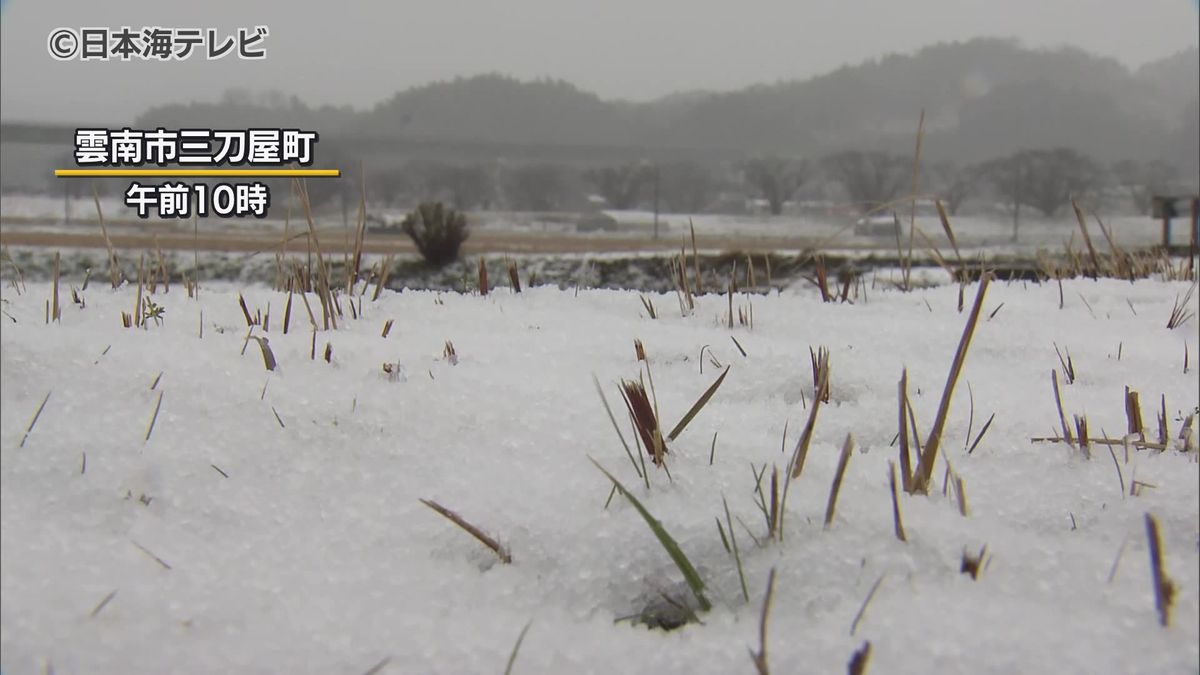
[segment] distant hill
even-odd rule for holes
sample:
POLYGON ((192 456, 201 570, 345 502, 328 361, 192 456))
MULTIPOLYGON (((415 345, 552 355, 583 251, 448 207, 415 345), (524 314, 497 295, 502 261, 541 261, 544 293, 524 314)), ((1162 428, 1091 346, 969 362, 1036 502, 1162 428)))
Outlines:
POLYGON ((1131 71, 1115 60, 1093 56, 1078 49, 1034 50, 1002 38, 933 45, 911 54, 892 54, 805 80, 751 86, 730 93, 688 92, 645 103, 608 101, 560 80, 522 81, 494 73, 404 89, 365 112, 341 108, 309 108, 297 100, 275 95, 271 101, 241 93, 218 104, 169 105, 151 109, 139 124, 304 124, 330 136, 467 142, 630 147, 651 155, 656 148, 705 148, 737 155, 765 153, 812 156, 847 148, 911 150, 920 110, 925 109, 928 156, 970 161, 1009 153, 1018 148, 1069 145, 1104 160, 1165 158, 1191 168, 1198 162, 1196 106, 1200 96, 1200 57, 1195 48, 1131 71))

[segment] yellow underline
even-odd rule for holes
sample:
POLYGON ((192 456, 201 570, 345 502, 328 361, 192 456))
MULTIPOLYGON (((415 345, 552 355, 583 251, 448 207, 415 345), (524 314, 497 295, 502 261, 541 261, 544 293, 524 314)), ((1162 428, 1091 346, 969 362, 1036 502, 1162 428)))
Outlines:
POLYGON ((56 177, 340 177, 340 169, 58 169, 53 172, 56 177))

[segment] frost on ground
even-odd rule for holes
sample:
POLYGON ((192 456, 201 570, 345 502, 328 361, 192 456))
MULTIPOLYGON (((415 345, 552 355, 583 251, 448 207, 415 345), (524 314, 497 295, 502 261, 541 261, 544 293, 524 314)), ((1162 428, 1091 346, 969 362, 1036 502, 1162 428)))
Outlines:
POLYGON ((725 296, 701 296, 695 314, 682 318, 674 295, 651 295, 661 317, 652 321, 635 292, 540 289, 479 295, 386 292, 353 320, 347 304, 337 330, 311 333, 305 306, 295 298, 288 335, 282 332, 286 295, 263 288, 204 287, 196 300, 177 287, 153 300, 166 311, 143 330, 122 328, 120 315, 135 306, 136 287, 112 291, 93 280, 82 309, 63 289, 61 322, 45 325, 49 283, 2 292, 0 642, 4 673, 364 672, 387 660, 380 672, 501 672, 522 627, 532 620, 513 672, 751 672, 768 572, 777 570, 766 654, 773 672, 842 672, 854 651, 869 640, 872 673, 1197 672, 1200 494, 1196 454, 1180 452, 1179 429, 1197 408, 1200 359, 1196 318, 1171 331, 1165 321, 1187 284, 1070 281, 1058 286, 992 283, 953 401, 942 447, 964 485, 970 515, 960 515, 954 492, 943 495, 944 460, 939 459, 930 496, 901 495, 907 544, 894 537, 887 468, 897 457, 897 383, 905 366, 919 430, 928 433, 965 320, 954 285, 904 294, 875 288, 853 305, 823 304, 804 289, 752 298, 754 326, 728 328, 725 296), (669 448, 670 477, 652 467, 650 490, 640 483, 592 386, 595 373, 633 444, 616 383, 639 374, 633 339, 644 342, 664 427, 675 424, 726 364, 732 368, 719 391, 669 448), (804 472, 787 497, 784 542, 769 542, 756 502, 754 470, 785 465, 813 402, 809 346, 830 351, 831 397, 820 412, 804 472), (1163 452, 1094 446, 1091 459, 1064 445, 1029 442, 1061 432, 1050 379, 1068 348, 1077 380, 1062 386, 1065 415, 1086 415, 1093 438, 1126 434, 1125 387, 1139 391, 1148 435, 1154 440, 1163 395, 1172 448, 1163 452), (682 576, 630 503, 617 497, 604 509, 610 485, 588 456, 616 475, 676 539, 703 579, 714 608, 670 633, 618 620, 664 600, 690 602, 682 576), (1177 587, 1171 627, 1158 625, 1144 519, 1148 512, 1161 524, 1166 571, 1177 587), (433 498, 500 540, 513 554, 509 566, 420 500, 433 498), (269 343, 279 367, 269 374, 237 301, 240 289, 251 314, 270 309, 269 343), (727 498, 742 554, 749 602, 715 525, 727 498), (831 528, 822 526, 831 481, 846 433, 856 439, 831 528), (986 546, 990 560, 976 580, 959 572, 963 555, 986 546), (992 414, 996 419, 973 454, 965 445, 992 414), (447 340, 453 342, 456 364, 443 357, 447 340), (869 590, 879 588, 854 626, 869 590))

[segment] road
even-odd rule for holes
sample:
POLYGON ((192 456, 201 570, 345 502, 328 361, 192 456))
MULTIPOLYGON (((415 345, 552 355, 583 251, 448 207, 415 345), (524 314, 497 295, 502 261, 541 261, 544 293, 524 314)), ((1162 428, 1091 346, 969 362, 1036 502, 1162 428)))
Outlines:
MULTIPOLYGON (((463 246, 464 254, 558 254, 660 252, 678 251, 683 241, 675 235, 656 240, 648 236, 588 235, 557 233, 483 230, 473 232, 463 246)), ((306 231, 292 232, 285 243, 283 233, 277 230, 247 231, 190 232, 173 229, 149 230, 145 229, 115 228, 108 231, 113 248, 128 250, 153 250, 158 247, 164 250, 233 252, 245 253, 278 251, 284 244, 289 252, 307 252, 309 243, 306 231)), ((6 224, 0 231, 0 246, 59 248, 107 248, 100 227, 82 225, 68 229, 49 229, 6 224)), ((803 249, 821 243, 812 238, 697 236, 697 247, 704 250, 732 250, 750 252, 765 252, 803 249)), ((416 249, 406 235, 399 234, 367 232, 362 251, 371 254, 416 254, 416 249)), ((352 239, 344 229, 318 230, 317 238, 324 253, 341 253, 352 247, 352 239)))

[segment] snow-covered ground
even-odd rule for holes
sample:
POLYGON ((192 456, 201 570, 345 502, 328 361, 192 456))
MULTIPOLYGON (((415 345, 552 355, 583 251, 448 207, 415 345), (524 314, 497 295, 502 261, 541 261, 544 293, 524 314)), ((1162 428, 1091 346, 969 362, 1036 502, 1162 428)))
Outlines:
POLYGON ((362 673, 387 660, 378 672, 501 673, 523 625, 532 621, 513 673, 751 673, 768 571, 777 573, 766 646, 772 673, 839 672, 865 640, 872 645, 870 673, 1180 673, 1200 670, 1200 477, 1195 453, 1180 452, 1179 430, 1198 407, 1198 320, 1171 331, 1164 324, 1188 284, 1078 280, 1058 286, 992 283, 951 409, 943 449, 965 485, 969 516, 942 492, 943 460, 931 496, 901 495, 907 544, 894 538, 887 463, 897 458, 897 381, 906 366, 919 429, 928 434, 964 322, 955 286, 904 293, 874 289, 853 305, 823 304, 804 288, 753 298, 754 328, 725 328, 726 297, 703 296, 694 315, 682 317, 674 295, 651 295, 661 318, 649 319, 636 292, 540 288, 482 296, 391 291, 314 339, 303 304, 295 298, 288 335, 281 332, 286 295, 260 287, 206 286, 194 300, 179 287, 153 298, 166 312, 144 330, 121 328, 120 314, 134 308, 136 287, 112 291, 93 278, 81 309, 64 289, 61 323, 44 324, 49 283, 4 288, 0 340, 0 668, 5 673, 362 673), (650 490, 640 483, 592 385, 595 373, 621 421, 626 419, 615 384, 638 375, 634 338, 645 343, 664 426, 672 426, 720 372, 708 356, 731 368, 723 386, 669 448, 670 476, 652 469, 650 490), (1063 387, 1065 413, 1086 414, 1093 435, 1125 433, 1124 387, 1139 391, 1149 434, 1164 394, 1173 448, 1130 452, 1094 447, 1091 461, 1066 446, 1029 442, 1059 428, 1051 386, 1056 345, 1069 350, 1078 380, 1063 387), (754 499, 754 467, 785 465, 813 402, 809 346, 831 352, 831 403, 820 411, 805 469, 787 497, 784 541, 770 542, 754 499), (690 602, 682 576, 634 508, 618 496, 605 508, 610 486, 588 456, 616 475, 676 539, 703 579, 714 607, 696 623, 668 632, 616 620, 669 597, 690 602), (1158 625, 1144 520, 1148 512, 1161 524, 1167 570, 1178 589, 1171 627, 1158 625), (508 565, 419 500, 435 499, 502 541, 513 554, 508 565), (251 313, 270 307, 269 343, 279 367, 269 374, 237 302, 241 290, 251 313), (749 598, 714 523, 725 497, 734 516, 749 598), (856 440, 831 528, 823 528, 826 499, 846 434, 856 440), (976 580, 959 572, 963 554, 986 545, 991 561, 976 580), (965 443, 994 412, 994 422, 973 454, 965 443), (879 588, 854 626, 865 598, 879 578, 879 588), (458 363, 442 358, 449 339, 458 363), (1132 480, 1151 485, 1130 496, 1132 480))

